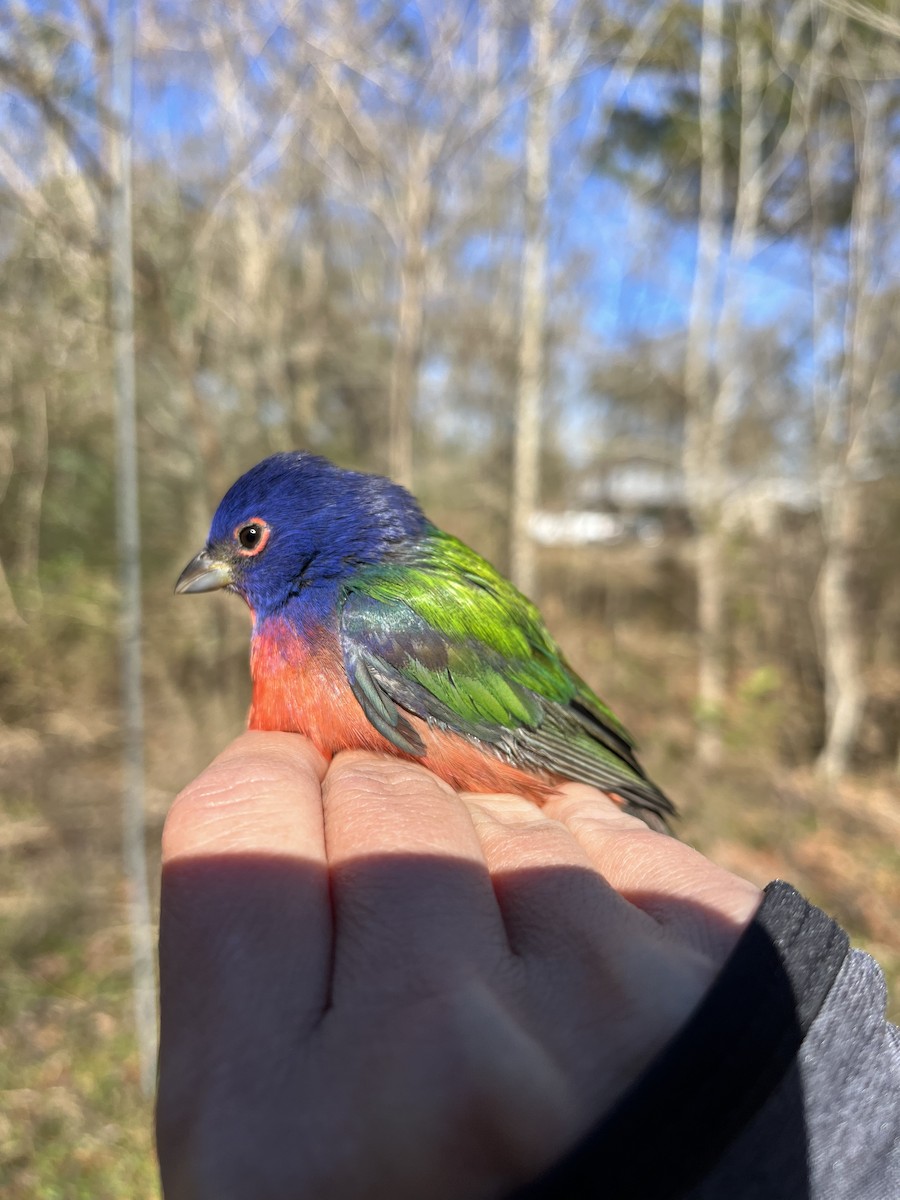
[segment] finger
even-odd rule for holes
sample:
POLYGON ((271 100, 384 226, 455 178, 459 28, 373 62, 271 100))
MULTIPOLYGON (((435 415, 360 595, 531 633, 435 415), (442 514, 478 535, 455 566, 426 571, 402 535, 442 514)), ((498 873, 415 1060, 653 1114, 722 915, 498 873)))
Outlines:
POLYGON ((162 1113, 191 1102, 214 1080, 224 1088, 243 1086, 272 1066, 285 1026, 295 1033, 318 1020, 329 993, 331 926, 319 781, 326 765, 306 739, 294 735, 255 732, 242 735, 175 800, 164 830, 160 930, 161 1039, 160 1064, 160 1104, 162 1113), (226 1078, 221 1046, 233 1047, 226 1078))
POLYGON ((594 866, 624 898, 697 948, 724 958, 753 916, 762 898, 759 888, 719 867, 676 838, 653 832, 638 819, 622 812, 604 796, 584 785, 570 783, 548 799, 544 810, 570 830, 594 866))
POLYGON ((162 848, 164 866, 183 858, 216 857, 229 854, 280 854, 307 856, 324 863, 324 835, 319 786, 328 765, 308 740, 293 734, 247 731, 226 748, 201 775, 176 798, 165 820, 162 848))
POLYGON ((326 776, 323 791, 327 843, 335 918, 335 997, 343 986, 357 987, 363 974, 367 985, 391 991, 415 986, 427 992, 472 968, 495 969, 508 948, 481 847, 467 810, 454 790, 430 772, 415 764, 365 753, 338 754, 326 776))
POLYGON ((516 796, 466 795, 500 899, 511 942, 519 953, 528 984, 522 1011, 527 1027, 534 1023, 555 1061, 566 1064, 570 1080, 595 1113, 605 1111, 612 1092, 609 1080, 632 1081, 688 1015, 707 985, 712 974, 664 933, 653 919, 625 900, 610 887, 572 831, 548 813, 547 804, 539 808, 516 796), (591 1050, 602 1047, 600 1057, 591 1050))
POLYGON ((511 945, 520 954, 582 959, 596 965, 597 957, 616 953, 620 942, 643 917, 626 904, 597 872, 584 848, 565 825, 519 795, 464 795, 491 874, 511 945))

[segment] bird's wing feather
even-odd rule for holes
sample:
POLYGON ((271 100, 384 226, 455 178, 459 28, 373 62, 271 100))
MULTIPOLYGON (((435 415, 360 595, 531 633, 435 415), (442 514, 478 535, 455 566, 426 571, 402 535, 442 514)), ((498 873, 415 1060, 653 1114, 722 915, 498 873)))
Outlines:
POLYGON ((348 680, 370 723, 401 751, 419 757, 425 754, 426 748, 420 736, 408 720, 402 715, 393 701, 389 691, 382 688, 374 677, 366 655, 362 653, 354 653, 352 649, 345 659, 348 667, 348 680))
POLYGON ((608 708, 569 667, 533 605, 476 553, 448 535, 434 532, 407 562, 359 571, 344 593, 341 615, 341 646, 350 685, 372 724, 405 753, 424 754, 421 739, 399 710, 412 713, 432 724, 475 739, 515 764, 592 784, 664 813, 672 810, 668 801, 647 778, 634 756, 632 738, 608 708))

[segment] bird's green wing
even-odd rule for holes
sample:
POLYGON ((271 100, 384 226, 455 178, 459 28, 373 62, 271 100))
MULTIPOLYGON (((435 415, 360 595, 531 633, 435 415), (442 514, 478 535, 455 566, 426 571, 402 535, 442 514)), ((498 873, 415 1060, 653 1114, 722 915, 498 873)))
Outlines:
POLYGON ((437 726, 481 742, 489 750, 518 766, 592 784, 663 816, 673 811, 670 802, 647 778, 634 756, 632 739, 613 713, 570 668, 548 632, 537 609, 485 560, 456 539, 435 530, 403 561, 359 571, 345 590, 341 609, 341 645, 348 678, 357 698, 373 725, 405 753, 424 754, 423 742, 403 713, 412 713, 437 726))

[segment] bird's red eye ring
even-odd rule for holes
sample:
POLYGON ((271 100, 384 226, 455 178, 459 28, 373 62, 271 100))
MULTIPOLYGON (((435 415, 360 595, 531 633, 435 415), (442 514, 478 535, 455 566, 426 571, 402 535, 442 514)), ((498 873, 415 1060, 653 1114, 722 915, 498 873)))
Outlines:
POLYGON ((243 523, 236 528, 233 536, 239 544, 239 553, 243 556, 248 557, 257 555, 265 548, 270 536, 270 529, 267 523, 259 518, 254 518, 250 521, 243 523))

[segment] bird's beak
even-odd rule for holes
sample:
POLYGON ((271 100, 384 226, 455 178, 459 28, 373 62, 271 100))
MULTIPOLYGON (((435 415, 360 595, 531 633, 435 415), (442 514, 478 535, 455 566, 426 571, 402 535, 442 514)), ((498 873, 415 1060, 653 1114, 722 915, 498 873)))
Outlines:
POLYGON ((212 557, 208 550, 204 549, 190 561, 179 576, 174 589, 176 594, 199 593, 222 589, 233 583, 233 572, 230 563, 212 557))

